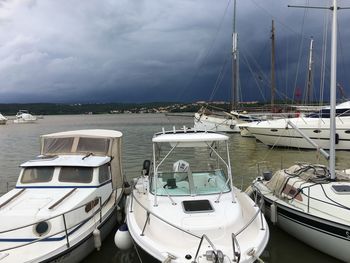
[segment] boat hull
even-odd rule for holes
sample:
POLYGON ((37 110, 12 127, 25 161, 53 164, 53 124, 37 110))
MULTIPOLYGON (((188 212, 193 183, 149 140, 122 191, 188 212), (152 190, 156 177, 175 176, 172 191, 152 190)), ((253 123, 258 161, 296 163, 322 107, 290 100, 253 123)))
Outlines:
MULTIPOLYGON (((311 144, 294 129, 289 126, 287 127, 287 120, 278 120, 278 122, 270 121, 271 122, 266 121, 263 123, 256 123, 246 126, 248 130, 256 139, 269 146, 309 149, 315 149, 315 147, 311 144)), ((294 119, 290 119, 302 132, 310 138, 320 147, 324 149, 329 149, 330 142, 329 141, 330 135, 329 124, 329 120, 324 119, 323 121, 316 119, 309 119, 298 118, 294 119)), ((337 150, 350 150, 350 118, 343 118, 343 120, 338 120, 336 132, 337 136, 335 148, 337 150)))
POLYGON ((238 124, 237 120, 225 118, 223 117, 221 118, 212 116, 202 115, 198 113, 196 113, 194 119, 194 129, 198 130, 202 130, 218 132, 233 133, 239 133, 240 131, 239 127, 236 125, 238 124))
MULTIPOLYGON (((200 238, 192 236, 178 229, 187 229, 183 224, 188 220, 190 220, 190 216, 185 217, 181 220, 174 220, 180 224, 175 227, 168 225, 158 218, 151 215, 149 219, 149 223, 144 224, 147 220, 147 214, 142 206, 149 207, 155 214, 158 208, 153 208, 153 205, 149 206, 141 200, 149 198, 143 197, 138 201, 135 200, 131 201, 131 197, 127 200, 126 210, 126 219, 131 236, 139 247, 148 254, 159 261, 163 262, 170 256, 176 257, 170 262, 183 262, 189 260, 193 261, 200 242, 200 238)), ((206 214, 201 218, 205 221, 198 225, 194 225, 194 219, 201 215, 196 215, 191 218, 192 223, 186 227, 196 229, 187 231, 194 233, 199 236, 205 234, 214 241, 216 248, 220 250, 231 258, 233 252, 228 252, 232 247, 232 242, 230 233, 231 229, 227 226, 223 226, 226 230, 225 234, 222 233, 222 229, 218 227, 218 221, 210 221, 211 216, 206 214), (215 231, 211 230, 212 227, 216 229, 215 231), (224 235, 228 237, 223 239, 224 235), (207 230, 200 230, 202 228, 207 230)), ((238 238, 239 240, 241 249, 247 249, 247 244, 251 250, 254 248, 257 256, 261 255, 268 242, 269 231, 265 221, 262 228, 259 215, 255 220, 254 227, 247 232, 250 233, 257 231, 255 238, 249 239, 246 234, 244 237, 240 235, 242 239, 238 238)), ((249 263, 253 262, 257 259, 246 255, 246 250, 243 255, 242 253, 240 262, 249 263)), ((238 202, 242 201, 241 206, 249 205, 253 207, 253 202, 247 197, 246 201, 240 199, 243 197, 238 197, 238 202)), ((204 257, 198 257, 196 262, 212 262, 204 257)), ((198 254, 201 255, 211 248, 203 247, 198 254)), ((178 206, 182 203, 175 200, 178 206)), ((220 208, 213 208, 217 211, 220 208)), ((167 219, 172 221, 172 218, 167 219)), ((237 222, 238 225, 242 223, 237 222)))
POLYGON ((264 199, 265 204, 264 211, 265 216, 271 220, 271 204, 274 203, 277 207, 277 220, 276 225, 291 235, 312 247, 324 253, 346 262, 350 262, 350 255, 348 251, 350 243, 350 227, 348 226, 329 221, 297 210, 288 208, 280 203, 270 199, 265 196, 264 199))

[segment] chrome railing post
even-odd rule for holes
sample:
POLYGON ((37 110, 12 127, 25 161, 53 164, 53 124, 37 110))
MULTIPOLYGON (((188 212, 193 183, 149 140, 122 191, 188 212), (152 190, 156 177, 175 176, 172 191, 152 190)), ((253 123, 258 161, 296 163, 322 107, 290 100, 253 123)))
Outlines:
POLYGON ((66 221, 65 216, 65 214, 62 214, 64 226, 66 239, 67 243, 67 247, 69 248, 70 247, 68 233, 66 221))
POLYGON ((100 217, 100 223, 102 223, 102 198, 100 195, 99 200, 100 206, 99 210, 101 211, 99 211, 100 217))
POLYGON ((150 213, 148 211, 146 212, 147 214, 146 220, 144 226, 142 230, 142 233, 139 235, 144 236, 144 233, 145 229, 150 217, 150 213))
POLYGON ((310 187, 308 187, 308 194, 307 207, 307 212, 309 213, 310 198, 310 187))

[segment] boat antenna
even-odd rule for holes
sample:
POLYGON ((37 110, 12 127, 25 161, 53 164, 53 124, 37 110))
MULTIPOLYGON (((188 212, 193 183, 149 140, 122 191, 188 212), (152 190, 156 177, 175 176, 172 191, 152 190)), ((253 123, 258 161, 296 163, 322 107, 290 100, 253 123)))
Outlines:
POLYGON ((337 0, 333 0, 333 6, 329 7, 305 6, 296 6, 288 5, 288 7, 302 8, 321 9, 328 9, 333 12, 332 27, 331 50, 331 68, 330 91, 330 133, 329 162, 330 180, 336 180, 335 167, 335 149, 336 135, 337 137, 336 130, 336 124, 335 120, 336 108, 336 83, 337 61, 337 11, 341 9, 350 9, 350 7, 343 7, 341 8, 337 6, 337 0))

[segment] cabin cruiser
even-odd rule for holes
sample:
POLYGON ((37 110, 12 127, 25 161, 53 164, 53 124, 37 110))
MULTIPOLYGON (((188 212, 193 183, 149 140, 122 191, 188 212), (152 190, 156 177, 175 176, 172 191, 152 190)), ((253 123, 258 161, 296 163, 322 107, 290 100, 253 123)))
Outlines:
POLYGON ((36 158, 21 164, 21 171, 15 188, 4 195, 0 197, 0 263, 15 262, 79 262, 97 247, 101 247, 101 242, 116 224, 117 209, 122 199, 123 187, 123 180, 121 164, 121 143, 122 133, 117 130, 80 130, 56 133, 41 136, 41 148, 40 155, 36 158))
POLYGON ((164 262, 253 262, 260 256, 268 242, 269 234, 268 226, 258 206, 250 199, 248 195, 233 186, 228 144, 229 137, 220 133, 186 130, 185 126, 183 130, 164 131, 155 134, 152 140, 153 144, 153 162, 145 160, 141 177, 135 178, 131 195, 127 197, 126 212, 126 223, 131 236, 139 247, 158 260, 164 262))
POLYGON ((237 111, 225 112, 221 114, 209 111, 208 109, 201 109, 199 112, 195 113, 194 120, 194 129, 196 130, 211 131, 215 132, 236 133, 240 133, 240 125, 244 125, 255 121, 259 121, 260 119, 249 114, 245 113, 238 113, 237 111))
POLYGON ((28 110, 21 110, 16 114, 16 118, 14 119, 14 123, 19 123, 17 124, 26 123, 33 123, 37 121, 37 118, 28 112, 28 110))
MULTIPOLYGON (((281 118, 281 119, 253 122, 244 126, 245 131, 246 130, 257 139, 268 146, 289 147, 294 148, 315 149, 315 146, 307 141, 300 132, 300 131, 315 142, 320 147, 324 149, 329 149, 330 127, 330 107, 325 107, 319 111, 294 118, 281 118)), ((337 105, 336 108, 336 142, 335 146, 336 150, 350 150, 350 100, 337 105)))
POLYGON ((8 119, 0 113, 0 125, 5 125, 6 124, 8 119))

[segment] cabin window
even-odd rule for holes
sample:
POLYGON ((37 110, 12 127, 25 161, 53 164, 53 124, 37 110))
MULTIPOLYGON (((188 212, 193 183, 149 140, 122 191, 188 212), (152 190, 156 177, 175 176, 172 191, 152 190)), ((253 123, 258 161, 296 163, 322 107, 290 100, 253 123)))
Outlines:
POLYGON ((107 164, 105 165, 104 165, 100 167, 99 168, 99 183, 102 183, 110 179, 110 172, 109 165, 107 164))
POLYGON ((28 167, 24 169, 21 180, 21 183, 37 183, 48 182, 52 180, 54 169, 54 167, 28 167))
POLYGON ((96 152, 105 154, 108 153, 109 145, 109 139, 101 138, 80 138, 77 147, 77 152, 89 152, 96 153, 96 152))
POLYGON ((317 130, 312 131, 315 133, 321 133, 321 130, 317 129, 317 130))
POLYGON ((350 130, 346 130, 345 132, 346 134, 350 134, 350 130))
POLYGON ((84 183, 89 183, 92 181, 93 173, 93 169, 90 167, 61 167, 58 180, 61 182, 84 183))

